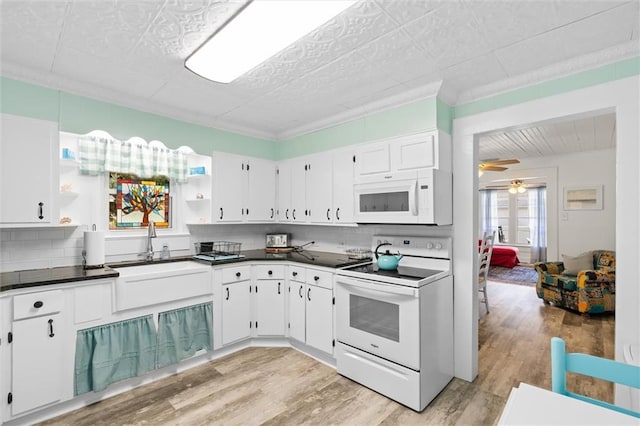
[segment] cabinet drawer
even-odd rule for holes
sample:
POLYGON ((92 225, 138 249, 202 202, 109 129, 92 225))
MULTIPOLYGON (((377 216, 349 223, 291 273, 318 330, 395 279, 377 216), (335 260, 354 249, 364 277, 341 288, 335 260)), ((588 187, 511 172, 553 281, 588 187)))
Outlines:
POLYGON ((291 265, 289 268, 288 273, 288 277, 289 279, 294 281, 305 282, 306 273, 306 269, 304 267, 300 267, 291 265))
POLYGON ((318 270, 312 269, 307 269, 306 274, 306 283, 329 289, 333 289, 333 273, 325 271, 318 270))
POLYGON ((234 267, 226 268, 222 270, 222 283, 225 284, 242 281, 249 280, 251 277, 250 272, 250 266, 240 266, 234 267))
POLYGON ((41 292, 15 296, 13 299, 14 320, 16 320, 59 312, 62 310, 64 304, 63 291, 61 290, 53 290, 51 291, 41 292))
POLYGON ((254 268, 255 274, 255 278, 259 280, 266 279, 284 279, 284 266, 280 265, 256 265, 254 268))

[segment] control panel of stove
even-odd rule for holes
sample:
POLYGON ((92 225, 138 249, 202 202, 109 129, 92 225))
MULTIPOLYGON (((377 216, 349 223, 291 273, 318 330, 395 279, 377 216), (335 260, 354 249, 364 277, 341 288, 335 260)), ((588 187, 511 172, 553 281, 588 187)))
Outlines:
POLYGON ((384 253, 387 249, 391 253, 397 253, 421 256, 443 258, 451 258, 451 239, 447 237, 404 236, 391 236, 375 235, 372 240, 372 251, 381 244, 386 244, 379 249, 379 253, 384 253))

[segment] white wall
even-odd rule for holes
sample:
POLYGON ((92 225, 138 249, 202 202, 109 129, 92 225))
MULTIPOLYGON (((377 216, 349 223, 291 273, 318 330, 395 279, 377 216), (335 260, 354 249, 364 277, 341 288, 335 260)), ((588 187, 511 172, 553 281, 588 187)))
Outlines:
MULTIPOLYGON (((640 91, 640 77, 634 76, 628 78, 465 117, 454 120, 453 132, 454 184, 454 295, 456 303, 454 309, 455 345, 456 349, 455 358, 456 376, 472 381, 478 373, 477 282, 477 218, 478 179, 476 170, 478 158, 478 134, 494 130, 554 119, 565 116, 603 110, 612 111, 616 113, 616 219, 616 235, 615 244, 617 260, 616 279, 616 308, 615 359, 623 360, 623 345, 627 343, 640 344, 640 261, 640 174, 639 125, 640 109, 638 99, 640 91)), ((629 395, 616 387, 616 404, 629 405, 629 395)))
POLYGON ((527 177, 541 177, 537 179, 524 181, 529 183, 542 182, 547 184, 548 206, 548 260, 561 260, 561 254, 574 255, 587 251, 601 249, 615 250, 615 225, 616 199, 615 188, 616 168, 615 149, 606 149, 546 157, 524 158, 520 159, 520 164, 511 165, 507 171, 499 173, 485 173, 479 180, 480 187, 484 184, 495 185, 495 180, 512 179, 527 177), (563 205, 564 188, 588 186, 591 185, 603 185, 603 210, 564 210, 563 205))

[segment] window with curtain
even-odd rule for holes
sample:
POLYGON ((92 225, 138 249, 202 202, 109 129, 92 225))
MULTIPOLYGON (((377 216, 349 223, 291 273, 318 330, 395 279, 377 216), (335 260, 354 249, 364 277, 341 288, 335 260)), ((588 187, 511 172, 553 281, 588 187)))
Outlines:
POLYGON ((147 142, 140 138, 132 138, 126 141, 119 141, 102 131, 95 131, 78 138, 78 142, 80 170, 82 174, 94 176, 108 174, 108 205, 109 229, 114 230, 146 228, 152 220, 157 227, 171 227, 171 209, 170 182, 181 183, 187 181, 187 156, 182 146, 179 150, 171 150, 158 141, 147 142))
POLYGON ((497 231, 500 226, 504 236, 504 243, 518 245, 531 246, 531 262, 546 261, 546 238, 547 226, 546 203, 546 186, 530 188, 526 192, 512 194, 506 189, 486 189, 480 191, 479 204, 480 233, 497 231))

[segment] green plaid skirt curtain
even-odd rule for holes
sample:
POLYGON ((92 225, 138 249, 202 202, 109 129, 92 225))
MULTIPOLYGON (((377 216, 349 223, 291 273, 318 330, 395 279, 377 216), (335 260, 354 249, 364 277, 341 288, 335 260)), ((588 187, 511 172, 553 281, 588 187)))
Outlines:
POLYGON ((79 150, 80 173, 90 175, 97 175, 107 172, 114 172, 134 174, 140 177, 150 177, 158 175, 166 176, 177 182, 185 182, 187 177, 187 159, 185 154, 178 150, 171 150, 164 147, 158 142, 152 142, 148 144, 140 138, 133 138, 128 141, 121 141, 107 137, 88 134, 78 138, 79 150))
POLYGON ((102 391, 114 382, 141 375, 152 370, 176 363, 195 354, 199 349, 213 350, 212 329, 212 304, 210 302, 158 313, 158 330, 156 331, 152 315, 135 318, 77 331, 76 344, 74 392, 76 396, 91 391, 102 391))

